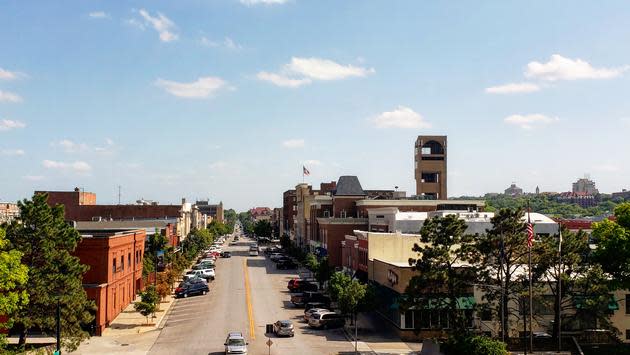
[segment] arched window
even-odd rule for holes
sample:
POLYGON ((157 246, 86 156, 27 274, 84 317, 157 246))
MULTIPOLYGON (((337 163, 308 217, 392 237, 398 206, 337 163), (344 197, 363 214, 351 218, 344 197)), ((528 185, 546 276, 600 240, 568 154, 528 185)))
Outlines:
POLYGON ((439 143, 435 141, 427 141, 422 147, 422 154, 444 154, 443 146, 439 143))

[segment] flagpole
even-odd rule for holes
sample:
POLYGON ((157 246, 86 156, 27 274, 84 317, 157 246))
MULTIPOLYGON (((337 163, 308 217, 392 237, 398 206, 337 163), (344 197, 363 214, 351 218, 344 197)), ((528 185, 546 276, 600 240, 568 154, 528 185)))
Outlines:
MULTIPOLYGON (((532 275, 531 270, 532 264, 531 247, 533 243, 533 239, 531 243, 528 242, 528 257, 529 289, 529 323, 530 328, 529 335, 529 340, 530 350, 533 354, 533 303, 532 280, 532 275)), ((531 225, 529 200, 527 201, 528 215, 528 223, 532 230, 532 236, 533 234, 533 226, 531 225)))
POLYGON ((561 310, 562 292, 561 294, 562 286, 562 231, 562 227, 563 226, 559 225, 559 246, 558 250, 559 256, 558 291, 557 289, 558 295, 558 331, 557 329, 558 335, 558 352, 560 352, 562 343, 561 336, 561 310))

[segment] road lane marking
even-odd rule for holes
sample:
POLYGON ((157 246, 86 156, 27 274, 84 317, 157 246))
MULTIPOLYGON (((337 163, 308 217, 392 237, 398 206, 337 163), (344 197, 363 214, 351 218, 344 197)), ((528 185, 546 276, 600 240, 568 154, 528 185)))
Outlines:
POLYGON ((249 320, 250 336, 250 340, 255 340, 255 330, 253 314, 251 300, 251 294, 249 280, 247 264, 247 258, 243 258, 243 268, 245 283, 245 288, 247 311, 249 320))

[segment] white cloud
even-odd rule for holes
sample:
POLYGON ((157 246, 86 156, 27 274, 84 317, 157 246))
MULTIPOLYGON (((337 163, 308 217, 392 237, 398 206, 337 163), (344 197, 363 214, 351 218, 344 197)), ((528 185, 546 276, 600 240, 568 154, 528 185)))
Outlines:
POLYGON ((14 129, 23 128, 27 125, 20 121, 11 120, 3 119, 4 120, 0 120, 0 131, 6 131, 14 129))
POLYGON ((376 71, 372 68, 367 68, 350 65, 343 65, 330 60, 318 58, 308 58, 292 57, 290 63, 284 65, 282 69, 277 73, 273 73, 262 71, 257 74, 258 79, 271 82, 278 86, 291 87, 297 87, 310 83, 314 80, 326 81, 346 79, 352 77, 364 77, 376 71))
POLYGON ((218 77, 199 77, 196 81, 188 83, 183 83, 161 79, 156 80, 155 85, 165 90, 175 96, 186 98, 206 98, 212 96, 217 91, 226 86, 226 82, 218 77))
POLYGON ((601 164, 593 166, 592 168, 597 171, 608 172, 616 172, 620 171, 620 167, 617 165, 609 163, 604 163, 606 164, 601 164))
POLYGON ((288 2, 288 0, 239 0, 240 2, 241 3, 249 6, 253 5, 257 5, 261 4, 266 5, 273 5, 284 4, 288 2))
MULTIPOLYGON (((158 32, 160 40, 164 42, 168 42, 173 41, 178 39, 178 35, 174 31, 176 27, 174 23, 171 20, 161 13, 157 12, 157 15, 154 17, 149 14, 145 9, 141 9, 137 12, 144 18, 145 23, 150 25, 158 32)), ((127 22, 133 25, 136 25, 136 23, 129 21, 127 22)))
POLYGON ((93 168, 87 163, 82 161, 68 162, 64 162, 48 160, 44 160, 42 163, 43 167, 50 169, 55 169, 59 170, 70 171, 78 173, 88 173, 93 168))
POLYGON ((18 95, 10 92, 2 91, 0 89, 0 102, 5 102, 18 103, 22 101, 22 98, 18 95))
POLYGON ((540 87, 536 84, 532 83, 525 82, 521 83, 510 83, 503 85, 485 88, 485 93, 498 94, 504 94, 523 93, 527 93, 539 91, 540 87))
POLYGON ((305 58, 293 57, 290 63, 284 67, 287 71, 317 80, 335 80, 344 79, 350 77, 364 77, 375 71, 372 68, 368 69, 361 67, 357 67, 350 65, 342 65, 331 60, 316 58, 305 58))
POLYGON ((303 165, 310 166, 321 166, 322 164, 322 162, 318 160, 305 160, 303 163, 303 165))
POLYGON ((0 68, 0 80, 13 80, 17 79, 22 76, 24 75, 18 72, 13 72, 0 68))
POLYGON ((222 161, 217 161, 210 164, 209 163, 209 168, 213 170, 224 170, 227 166, 228 165, 226 162, 222 161))
POLYGON ((62 149, 67 153, 73 153, 77 152, 86 151, 89 149, 88 145, 84 143, 76 143, 72 141, 67 139, 64 139, 59 141, 53 142, 50 144, 54 147, 58 147, 62 149))
POLYGON ((9 156, 21 156, 25 155, 25 151, 21 149, 2 149, 4 150, 0 150, 0 155, 9 156))
POLYGON ((44 176, 32 175, 26 175, 22 178, 28 181, 40 181, 44 179, 44 176))
POLYGON ((524 115, 516 114, 506 117, 504 120, 506 123, 511 124, 518 126, 523 129, 529 130, 533 129, 537 126, 542 126, 550 124, 560 120, 556 117, 549 117, 542 114, 532 114, 524 115))
POLYGON ((199 41, 199 42, 202 46, 211 47, 225 47, 226 49, 233 50, 238 51, 236 50, 240 50, 244 47, 229 37, 225 37, 223 41, 219 42, 211 40, 204 36, 203 35, 199 41))
POLYGON ((106 19, 110 18, 109 14, 108 14, 103 11, 93 11, 95 12, 90 12, 88 15, 89 17, 99 19, 106 19))
POLYGON ((618 77, 630 67, 626 66, 617 68, 596 68, 587 62, 579 58, 575 59, 566 58, 557 54, 553 54, 548 62, 544 63, 533 61, 527 64, 525 76, 529 78, 535 78, 549 81, 566 80, 593 79, 608 79, 618 77))
POLYGON ((294 88, 304 85, 309 84, 313 81, 307 78, 302 78, 296 79, 287 77, 283 75, 262 71, 257 74, 257 79, 270 82, 278 86, 294 88))
POLYGON ((295 148, 303 148, 305 145, 305 140, 303 139, 290 139, 282 142, 282 145, 286 148, 294 149, 295 148))
POLYGON ((105 138, 105 146, 98 146, 94 148, 94 152, 95 151, 99 153, 111 153, 115 150, 116 146, 113 140, 109 138, 105 138))
POLYGON ((425 120, 422 116, 411 109, 403 106, 399 106, 392 111, 386 111, 370 119, 376 127, 381 128, 430 128, 431 124, 425 120))

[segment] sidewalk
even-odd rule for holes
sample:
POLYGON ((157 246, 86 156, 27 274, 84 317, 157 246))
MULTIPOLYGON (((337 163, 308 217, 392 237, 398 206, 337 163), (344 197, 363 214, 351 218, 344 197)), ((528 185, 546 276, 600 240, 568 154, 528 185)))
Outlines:
MULTIPOLYGON (((410 343, 402 341, 391 327, 378 315, 374 313, 363 313, 358 315, 357 324, 357 330, 358 336, 357 349, 363 354, 418 354, 422 348, 422 343, 410 343)), ((354 336, 355 330, 354 325, 346 325, 344 328, 348 340, 354 344, 354 336)))
POLYGON ((155 318, 149 317, 149 325, 147 325, 147 318, 134 310, 134 303, 141 300, 139 296, 121 312, 110 324, 103 332, 101 336, 94 336, 81 344, 77 350, 71 353, 76 355, 109 354, 146 354, 155 342, 166 322, 167 317, 176 299, 173 295, 168 295, 160 304, 160 310, 155 313, 155 318))

